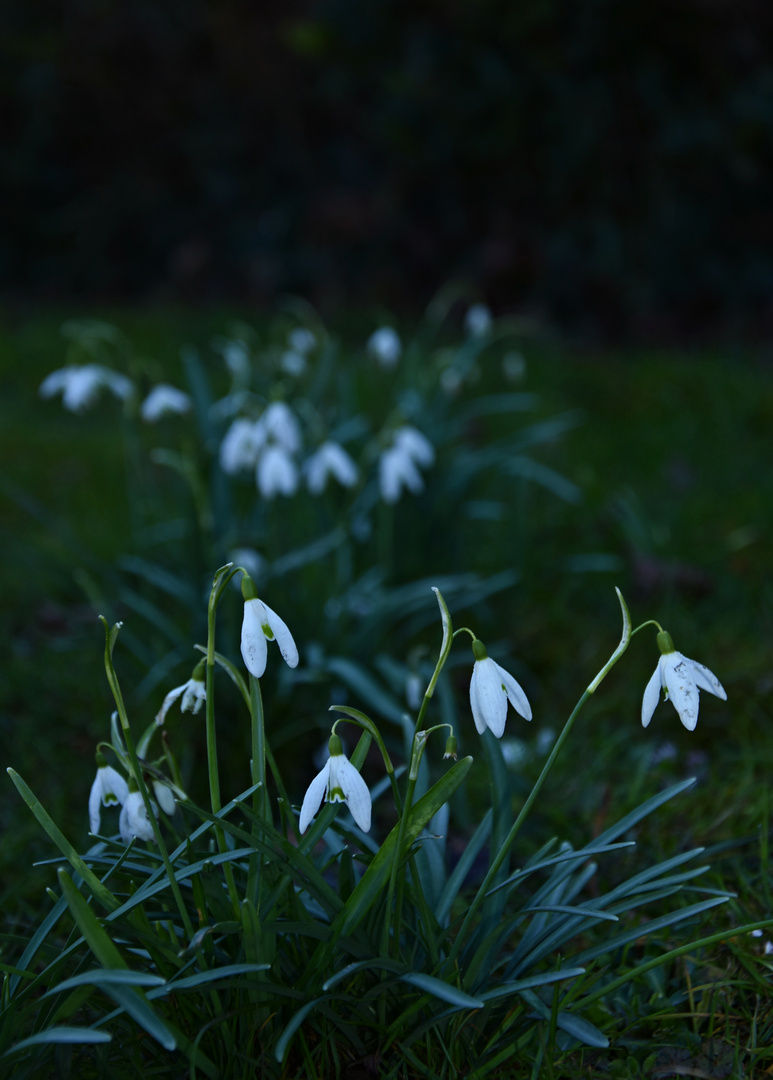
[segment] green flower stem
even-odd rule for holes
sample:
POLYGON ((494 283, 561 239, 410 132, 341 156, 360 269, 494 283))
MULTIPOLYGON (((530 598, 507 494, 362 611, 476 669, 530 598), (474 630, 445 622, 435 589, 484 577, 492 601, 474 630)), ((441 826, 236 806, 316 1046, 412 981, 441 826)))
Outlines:
POLYGON ((106 636, 105 655, 104 659, 107 678, 115 701, 121 725, 123 736, 130 762, 132 774, 136 782, 161 855, 170 884, 188 939, 193 937, 193 927, 187 912, 168 852, 155 815, 149 793, 145 784, 141 765, 137 753, 117 675, 112 660, 112 650, 122 623, 117 624, 111 629, 104 617, 99 616, 104 625, 106 636))
MULTIPOLYGON (((215 638, 217 604, 227 581, 233 575, 225 572, 230 569, 230 565, 216 572, 208 604, 208 628, 205 679, 206 695, 206 738, 211 810, 213 815, 217 815, 222 808, 219 777, 216 734, 214 698, 215 638)), ((240 918, 240 902, 231 864, 228 862, 224 864, 224 872, 236 919, 240 918)), ((224 830, 220 824, 216 824, 214 829, 219 852, 224 854, 227 849, 224 830)))
POLYGON ((517 835, 532 807, 582 708, 628 647, 632 633, 629 611, 620 591, 616 589, 622 611, 623 630, 620 642, 613 653, 583 693, 566 722, 534 786, 500 848, 465 915, 461 928, 454 941, 448 960, 449 967, 455 963, 472 921, 484 900, 517 835))
MULTIPOLYGON (((268 822, 270 815, 266 787, 266 750, 263 706, 259 680, 250 672, 249 677, 249 686, 251 729, 251 777, 253 785, 259 785, 253 793, 253 809, 257 818, 268 822)), ((250 859, 248 875, 247 897, 256 909, 259 908, 260 884, 262 873, 262 856, 256 845, 250 859)), ((257 821, 253 821, 251 831, 256 841, 260 830, 257 821)))

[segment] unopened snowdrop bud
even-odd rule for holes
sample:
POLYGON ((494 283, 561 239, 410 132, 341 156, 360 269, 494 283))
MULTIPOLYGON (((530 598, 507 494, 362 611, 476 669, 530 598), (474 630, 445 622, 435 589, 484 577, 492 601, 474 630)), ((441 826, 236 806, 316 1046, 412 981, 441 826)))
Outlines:
POLYGON ((675 649, 670 634, 661 630, 656 639, 661 655, 657 666, 645 689, 642 704, 642 725, 648 727, 663 690, 665 700, 671 700, 684 727, 691 732, 696 728, 699 708, 699 691, 703 689, 723 700, 727 699, 726 692, 714 674, 706 667, 685 657, 675 649))
POLYGON ((185 683, 168 692, 156 717, 156 724, 160 726, 164 722, 168 709, 177 698, 181 697, 181 712, 190 711, 197 715, 206 699, 205 678, 205 659, 197 663, 189 680, 185 683))
POLYGON ((299 654, 292 635, 283 620, 270 608, 257 598, 257 592, 253 580, 245 573, 242 579, 242 593, 244 600, 244 613, 241 636, 241 651, 245 664, 252 675, 259 679, 264 674, 267 660, 267 642, 275 640, 286 663, 292 668, 296 667, 299 661, 299 654))
POLYGON ((152 782, 153 790, 158 804, 163 812, 168 816, 174 815, 176 807, 176 802, 174 794, 168 785, 159 780, 154 779, 152 782))
POLYGON ((119 830, 123 843, 128 845, 134 838, 145 841, 150 841, 154 839, 154 831, 141 795, 138 790, 129 791, 122 808, 119 823, 119 830))
POLYGON ((477 731, 481 734, 488 727, 497 738, 501 738, 505 727, 508 699, 517 712, 527 720, 531 720, 532 714, 530 705, 523 690, 514 678, 498 664, 488 657, 485 647, 477 637, 472 643, 472 647, 475 660, 470 687, 470 699, 473 716, 477 731))
POLYGON ((398 334, 392 327, 384 326, 373 332, 367 342, 367 349, 369 353, 384 370, 393 370, 399 361, 402 350, 401 342, 398 334))
POLYGON ((457 739, 452 734, 447 738, 445 750, 443 757, 444 760, 449 759, 457 760, 457 739))
POLYGON ((124 777, 108 764, 103 754, 98 751, 96 755, 97 773, 90 792, 89 803, 90 832, 96 834, 100 831, 100 806, 123 805, 128 795, 128 786, 124 777))
POLYGON ((359 828, 367 833, 371 823, 371 798, 369 789, 357 770, 344 754, 340 738, 332 733, 328 745, 330 756, 324 767, 312 781, 304 797, 299 818, 299 832, 304 833, 323 802, 345 802, 359 828))

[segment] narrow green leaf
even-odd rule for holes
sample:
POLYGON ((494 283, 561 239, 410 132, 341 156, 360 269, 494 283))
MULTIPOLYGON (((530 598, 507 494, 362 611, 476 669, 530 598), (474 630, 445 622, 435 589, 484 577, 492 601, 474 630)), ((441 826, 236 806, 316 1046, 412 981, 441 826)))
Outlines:
MULTIPOLYGON (((105 968, 126 969, 127 965, 118 950, 65 870, 59 869, 59 881, 72 915, 81 933, 97 959, 105 968)), ((176 1049, 176 1041, 161 1019, 155 1014, 141 990, 114 983, 102 987, 144 1030, 168 1050, 176 1049)))
POLYGON ((100 988, 112 985, 151 986, 165 986, 165 979, 150 973, 135 971, 123 968, 113 969, 98 968, 76 975, 49 989, 42 997, 46 997, 85 985, 92 985, 100 988))
MULTIPOLYGON (((351 932, 370 909, 382 890, 390 872, 400 828, 399 821, 387 837, 345 905, 344 909, 335 921, 334 938, 351 932)), ((410 847, 435 813, 448 800, 467 774, 472 764, 472 757, 467 757, 457 762, 411 809, 405 831, 406 850, 410 847)))
POLYGON ((484 1002, 481 998, 471 996, 454 986, 436 977, 419 972, 409 972, 399 976, 401 980, 410 984, 454 1006, 472 1009, 483 1008, 484 1002))
POLYGON ((119 902, 88 866, 62 833, 24 780, 12 768, 8 768, 7 772, 24 800, 46 833, 59 849, 93 894, 109 912, 118 909, 119 902))
POLYGON ((7 1057, 17 1052, 36 1046, 51 1044, 104 1043, 110 1042, 112 1037, 109 1033, 88 1028, 57 1026, 38 1033, 17 1043, 1 1056, 7 1057))
POLYGON ((275 1057, 278 1062, 282 1062, 287 1048, 291 1039, 305 1019, 308 1014, 322 1001, 326 999, 329 995, 324 995, 307 1003, 295 1014, 282 1033, 275 1048, 275 1057))

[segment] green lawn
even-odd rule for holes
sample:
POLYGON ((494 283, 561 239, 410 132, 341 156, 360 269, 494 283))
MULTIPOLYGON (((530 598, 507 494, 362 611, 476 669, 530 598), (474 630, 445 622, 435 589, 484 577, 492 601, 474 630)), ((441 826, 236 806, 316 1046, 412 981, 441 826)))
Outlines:
MULTIPOLYGON (((552 834, 582 843, 667 783, 694 774, 699 784, 649 822, 637 837, 640 854, 662 856, 703 845, 713 869, 708 882, 738 895, 687 932, 694 937, 771 915, 768 864, 773 618, 773 370, 763 358, 718 349, 711 353, 595 353, 535 337, 524 339, 525 377, 516 388, 537 395, 536 419, 567 415, 564 434, 536 445, 532 457, 578 486, 582 498, 568 503, 539 485, 517 482, 460 506, 445 537, 432 538, 432 515, 416 516, 421 501, 406 495, 396 511, 398 543, 422 536, 410 563, 416 578, 445 573, 518 571, 516 583, 476 609, 476 631, 517 654, 536 718, 530 729, 510 713, 506 735, 522 740, 524 791, 541 766, 540 731, 557 730, 620 635, 615 584, 627 598, 635 623, 655 617, 672 633, 677 648, 715 671, 728 693, 726 704, 704 694, 697 731, 687 733, 669 704, 661 704, 646 732, 639 721, 640 695, 658 659, 653 631, 643 631, 582 716, 570 753, 556 765, 523 842, 532 845, 552 834), (427 549, 445 565, 423 565, 427 549)), ((6 314, 0 330, 1 534, 5 538, 2 577, 0 720, 5 762, 23 774, 77 848, 86 846, 87 804, 96 741, 106 736, 111 703, 102 663, 103 636, 92 601, 102 570, 133 549, 138 529, 126 497, 127 462, 119 406, 112 401, 76 417, 36 395, 44 375, 63 364, 62 313, 6 314)), ((545 1076, 767 1076, 773 1062, 773 1027, 765 939, 732 939, 650 975, 606 1008, 616 1014, 612 1051, 576 1051, 545 1076)), ((31 861, 52 857, 53 850, 8 782, 1 804, 0 900, 13 932, 22 932, 54 878, 50 867, 32 870, 31 861)), ((223 332, 231 315, 215 312, 117 312, 103 315, 121 327, 153 377, 184 385, 180 346, 194 343, 206 357, 211 336, 223 332)), ((468 426, 464 435, 477 450, 508 435, 509 416, 493 414, 468 426)), ((327 584, 327 573, 281 582, 289 603, 327 584)), ((302 688, 302 711, 324 708, 313 704, 314 685, 302 688)), ((243 766, 244 749, 235 738, 230 748, 234 770, 243 766)), ((358 355, 362 340, 345 331, 343 349, 358 355)), ((472 802, 487 798, 473 767, 472 802)), ((461 729, 469 752, 475 732, 466 718, 461 729)), ((141 668, 123 660, 128 678, 142 678, 141 668)), ((155 708, 158 688, 136 707, 155 708)), ((465 675, 459 671, 458 700, 464 707, 465 675)), ((428 476, 427 504, 440 506, 428 476)), ((163 488, 165 498, 181 498, 174 484, 163 488)), ((433 627, 418 632, 418 640, 432 642, 433 627)), ((495 376, 482 365, 484 383, 495 376)))

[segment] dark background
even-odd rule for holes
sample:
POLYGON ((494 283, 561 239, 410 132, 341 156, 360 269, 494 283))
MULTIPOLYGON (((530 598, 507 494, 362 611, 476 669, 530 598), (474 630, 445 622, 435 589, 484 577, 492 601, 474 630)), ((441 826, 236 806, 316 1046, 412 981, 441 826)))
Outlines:
POLYGON ((409 316, 451 278, 460 278, 497 312, 518 310, 590 339, 686 342, 726 336, 759 340, 773 329, 773 210, 771 176, 773 121, 773 5, 762 0, 240 0, 82 0, 17 3, 0 6, 0 61, 4 144, 0 198, 0 300, 17 302, 245 302, 263 307, 287 290, 306 296, 326 312, 377 302, 409 316))

